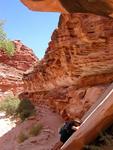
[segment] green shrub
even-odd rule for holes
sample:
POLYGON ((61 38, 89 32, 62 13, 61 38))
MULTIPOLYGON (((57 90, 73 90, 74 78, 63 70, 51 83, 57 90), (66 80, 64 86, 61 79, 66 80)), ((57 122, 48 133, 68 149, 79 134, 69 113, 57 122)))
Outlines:
POLYGON ((29 134, 33 136, 37 136, 41 131, 43 127, 42 124, 37 124, 33 126, 30 130, 29 134))
POLYGON ((20 102, 21 101, 17 98, 13 97, 7 97, 6 99, 0 102, 0 111, 5 111, 6 115, 15 115, 17 109, 20 102))
POLYGON ((0 48, 3 50, 10 56, 14 55, 15 49, 14 43, 10 41, 7 37, 7 34, 5 32, 3 26, 4 28, 4 21, 0 20, 0 48))
POLYGON ((113 124, 105 130, 101 132, 98 136, 93 142, 88 145, 85 145, 84 149, 87 150, 103 150, 103 146, 113 146, 113 124))
POLYGON ((6 40, 7 38, 7 36, 3 28, 5 22, 2 20, 0 20, 0 41, 6 40))
POLYGON ((0 44, 0 48, 4 50, 5 50, 5 51, 9 56, 13 56, 15 51, 15 48, 14 43, 8 40, 4 40, 2 41, 1 39, 0 44))
POLYGON ((32 104, 30 100, 26 99, 22 100, 21 100, 19 105, 16 111, 16 113, 21 119, 23 121, 27 118, 35 113, 35 108, 33 104, 32 104))
POLYGON ((28 139, 28 136, 22 132, 21 131, 18 137, 18 142, 21 143, 28 139))

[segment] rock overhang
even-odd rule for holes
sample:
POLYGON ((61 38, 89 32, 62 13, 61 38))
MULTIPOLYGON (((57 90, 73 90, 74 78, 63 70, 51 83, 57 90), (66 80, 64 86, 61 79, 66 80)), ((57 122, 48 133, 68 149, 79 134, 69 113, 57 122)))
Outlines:
POLYGON ((100 1, 94 0, 20 0, 23 4, 27 6, 30 10, 37 11, 48 12, 52 12, 69 13, 91 13, 103 16, 110 16, 113 12, 113 0, 98 0, 100 1))

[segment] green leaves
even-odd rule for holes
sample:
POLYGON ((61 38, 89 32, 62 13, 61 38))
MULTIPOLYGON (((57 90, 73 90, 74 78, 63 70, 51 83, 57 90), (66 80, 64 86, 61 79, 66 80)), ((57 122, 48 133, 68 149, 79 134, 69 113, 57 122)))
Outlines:
POLYGON ((34 113, 35 115, 35 108, 33 104, 32 104, 30 100, 26 99, 22 100, 21 100, 19 105, 16 111, 16 113, 21 119, 23 121, 27 118, 33 115, 34 113))
POLYGON ((9 56, 13 56, 15 51, 15 47, 13 42, 12 42, 8 39, 6 34, 3 29, 4 22, 2 21, 0 21, 0 49, 5 51, 9 56))
POLYGON ((4 21, 0 20, 0 41, 6 40, 7 38, 7 36, 3 29, 4 21))
POLYGON ((15 47, 13 42, 8 40, 0 40, 0 48, 6 52, 9 56, 13 56, 15 52, 15 47))

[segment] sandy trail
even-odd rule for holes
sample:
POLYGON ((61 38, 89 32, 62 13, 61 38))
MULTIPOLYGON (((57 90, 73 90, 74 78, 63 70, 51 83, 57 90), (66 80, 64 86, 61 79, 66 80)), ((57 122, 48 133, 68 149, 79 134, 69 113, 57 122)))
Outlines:
POLYGON ((57 114, 51 110, 46 106, 42 105, 41 104, 38 108, 37 106, 37 114, 35 118, 31 117, 31 119, 24 121, 25 122, 19 124, 11 130, 10 129, 14 126, 2 118, 0 120, 0 150, 51 150, 58 141, 59 139, 58 129, 61 125, 63 122, 62 118, 57 114), (36 123, 41 123, 43 126, 43 128, 41 132, 38 136, 34 136, 34 137, 29 136, 29 138, 22 143, 18 143, 18 135, 22 132, 29 135, 29 130, 34 124, 38 124, 36 123), (4 134, 6 130, 4 129, 10 130, 10 131, 3 135, 3 132, 4 134), (4 122, 4 120, 7 125, 4 125, 4 128, 3 126, 4 122), (2 131, 5 130, 4 132, 2 131))

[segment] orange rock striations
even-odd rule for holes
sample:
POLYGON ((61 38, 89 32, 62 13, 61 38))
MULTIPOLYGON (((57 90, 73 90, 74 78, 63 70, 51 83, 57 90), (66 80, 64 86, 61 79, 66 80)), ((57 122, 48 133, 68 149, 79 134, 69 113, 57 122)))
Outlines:
POLYGON ((98 16, 89 14, 72 14, 68 15, 61 15, 59 22, 58 28, 54 31, 48 48, 42 61, 35 67, 34 71, 24 76, 23 80, 25 84, 25 92, 32 92, 49 90, 60 87, 65 86, 70 86, 74 85, 77 87, 83 87, 96 85, 110 83, 113 81, 113 46, 112 42, 113 38, 113 20, 108 18, 98 16))
POLYGON ((71 13, 93 13, 99 15, 106 16, 110 16, 113 12, 113 0, 98 0, 100 1, 94 0, 19 0, 30 9, 34 11, 50 12, 54 12, 71 13))
POLYGON ((74 86, 66 87, 62 87, 48 91, 44 91, 28 93, 22 93, 19 95, 20 99, 26 98, 24 99, 29 99, 35 104, 33 105, 45 104, 52 108, 53 110, 57 112, 66 120, 70 118, 82 118, 85 113, 97 100, 102 94, 106 89, 109 86, 107 85, 100 85, 102 86, 97 86, 81 88, 78 89, 74 86))
POLYGON ((2 50, 0 50, 0 90, 1 92, 5 92, 9 90, 9 91, 13 91, 14 94, 21 93, 23 90, 23 83, 22 79, 23 75, 27 70, 27 72, 32 69, 33 69, 33 67, 37 62, 38 64, 38 59, 36 57, 33 53, 33 51, 24 45, 18 40, 16 40, 14 41, 15 47, 15 52, 14 56, 9 56, 2 50))
POLYGON ((15 45, 15 52, 14 56, 9 56, 2 50, 0 50, 0 63, 3 63, 8 65, 17 69, 25 72, 27 70, 31 67, 35 65, 33 64, 38 62, 38 61, 37 57, 34 54, 32 50, 21 43, 20 40, 17 40, 13 41, 15 45))
POLYGON ((68 15, 61 15, 58 26, 58 28, 54 31, 48 48, 43 59, 39 63, 29 74, 25 74, 23 78, 24 86, 24 92, 19 96, 22 98, 28 98, 32 100, 36 104, 43 103, 47 104, 62 115, 64 119, 77 117, 81 118, 84 114, 99 97, 113 80, 113 46, 112 42, 113 38, 113 20, 108 18, 98 16, 89 14, 72 14, 68 15))

